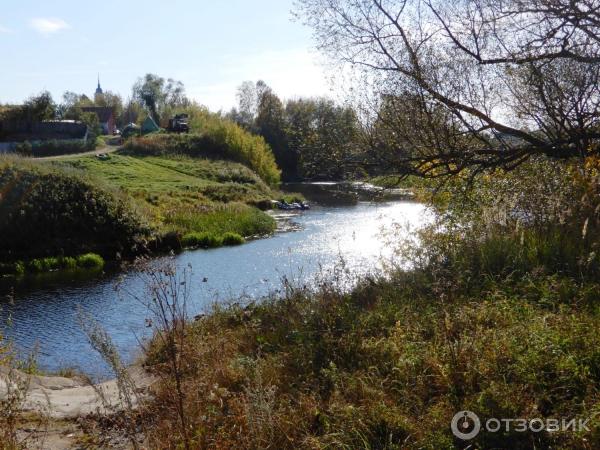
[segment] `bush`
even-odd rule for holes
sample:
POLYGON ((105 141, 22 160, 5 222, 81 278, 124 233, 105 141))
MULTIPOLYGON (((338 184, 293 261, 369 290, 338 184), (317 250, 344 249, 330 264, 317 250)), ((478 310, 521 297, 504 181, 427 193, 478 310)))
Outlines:
POLYGON ((77 267, 85 269, 100 269, 104 267, 104 259, 100 256, 96 254, 92 253, 88 253, 77 257, 76 262, 77 267))
POLYGON ((425 242, 429 256, 428 261, 441 263, 445 270, 452 270, 473 284, 484 278, 521 277, 534 272, 555 273, 586 279, 591 279, 600 276, 600 161, 590 158, 583 167, 575 161, 559 162, 539 157, 509 173, 499 171, 478 179, 469 187, 466 178, 454 180, 445 187, 449 190, 438 203, 442 233, 432 233, 425 242))
POLYGON ((212 233, 208 233, 191 233, 187 234, 182 238, 181 242, 183 247, 193 247, 210 248, 214 248, 219 247, 223 245, 223 239, 216 235, 212 233))
POLYGON ((235 233, 227 232, 229 233, 225 233, 222 237, 223 245, 230 246, 234 246, 243 244, 246 240, 241 236, 239 234, 235 233))
MULTIPOLYGON (((7 159, 0 161, 0 191, 3 195, 0 199, 0 261, 28 260, 53 255, 75 255, 92 252, 111 258, 118 253, 124 256, 137 254, 142 250, 149 230, 138 214, 120 194, 100 187, 95 183, 70 170, 7 159)), ((61 266, 58 261, 43 260, 29 263, 34 271, 44 271, 49 267, 61 266)))
POLYGON ((35 144, 31 148, 31 154, 36 157, 45 157, 81 153, 93 150, 96 148, 96 136, 91 136, 87 141, 77 140, 52 140, 35 144))
POLYGON ((33 156, 33 151, 31 143, 28 141, 24 141, 26 142, 20 143, 16 146, 15 151, 18 155, 26 157, 30 157, 33 156))

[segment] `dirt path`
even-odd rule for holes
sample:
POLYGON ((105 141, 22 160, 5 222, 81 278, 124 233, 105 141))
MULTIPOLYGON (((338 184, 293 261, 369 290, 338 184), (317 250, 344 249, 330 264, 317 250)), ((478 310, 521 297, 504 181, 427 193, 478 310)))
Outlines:
POLYGON ((120 149, 120 146, 115 146, 105 145, 94 150, 80 153, 69 154, 54 156, 34 158, 32 159, 39 160, 58 160, 63 159, 74 158, 84 156, 91 156, 103 153, 107 154, 112 153, 120 149))

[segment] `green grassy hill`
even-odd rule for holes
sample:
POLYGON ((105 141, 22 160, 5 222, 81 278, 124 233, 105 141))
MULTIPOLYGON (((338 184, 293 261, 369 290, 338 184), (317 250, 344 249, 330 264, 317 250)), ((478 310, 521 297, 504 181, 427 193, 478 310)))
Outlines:
POLYGON ((130 149, 121 149, 102 160, 93 155, 49 161, 35 161, 11 157, 0 158, 0 208, 2 215, 0 222, 0 258, 6 262, 50 256, 72 256, 87 252, 96 252, 108 259, 156 250, 178 249, 183 245, 211 247, 241 243, 248 237, 271 233, 275 227, 274 219, 257 207, 269 205, 269 200, 276 194, 253 170, 238 162, 166 153, 159 156, 138 154, 130 149))
POLYGON ((75 168, 91 174, 106 183, 127 193, 145 215, 151 225, 162 234, 175 232, 183 235, 190 232, 207 232, 215 234, 234 232, 244 237, 272 232, 274 223, 271 218, 254 207, 272 196, 271 190, 254 172, 242 165, 234 162, 202 159, 183 156, 166 156, 160 157, 134 156, 126 152, 116 152, 107 160, 100 160, 93 156, 68 159, 53 163, 55 166, 75 168))
POLYGON ((31 162, 22 158, 0 158, 0 259, 3 263, 42 257, 76 256, 88 252, 95 252, 112 258, 118 253, 124 256, 136 254, 142 250, 151 234, 146 222, 129 197, 83 172, 59 169, 48 164, 31 162))

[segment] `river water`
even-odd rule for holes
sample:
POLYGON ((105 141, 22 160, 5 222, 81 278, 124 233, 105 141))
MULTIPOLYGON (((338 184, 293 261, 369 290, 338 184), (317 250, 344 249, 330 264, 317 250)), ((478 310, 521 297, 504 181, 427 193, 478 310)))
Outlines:
MULTIPOLYGON (((179 267, 192 266, 190 315, 206 312, 214 302, 226 302, 236 298, 245 301, 261 298, 282 288, 283 277, 297 284, 311 284, 316 278, 329 276, 342 263, 354 274, 380 273, 385 261, 398 260, 390 243, 402 236, 412 236, 416 228, 429 221, 429 216, 424 206, 416 202, 397 201, 385 203, 361 202, 354 206, 332 207, 316 207, 308 211, 278 215, 282 229, 270 238, 254 240, 242 246, 184 252, 171 259, 179 267)), ((101 360, 92 350, 80 326, 79 318, 82 311, 94 318, 109 334, 127 363, 132 362, 139 348, 138 340, 147 338, 151 331, 146 322, 148 314, 144 305, 130 296, 126 292, 144 293, 143 281, 134 270, 123 273, 102 276, 89 280, 64 283, 31 289, 21 287, 11 296, 13 301, 0 303, 0 331, 11 340, 22 355, 35 351, 38 364, 42 369, 52 371, 67 367, 76 368, 99 378, 111 375, 101 360), (114 289, 120 279, 122 288, 114 289)))

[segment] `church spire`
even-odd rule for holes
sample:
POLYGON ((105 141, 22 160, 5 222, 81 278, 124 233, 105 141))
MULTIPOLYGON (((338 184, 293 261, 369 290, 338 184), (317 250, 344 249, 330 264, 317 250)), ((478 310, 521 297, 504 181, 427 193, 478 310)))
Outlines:
POLYGON ((103 90, 102 90, 100 82, 100 77, 98 72, 98 85, 95 94, 97 95, 101 95, 103 94, 103 90))

